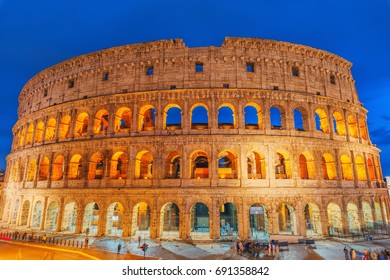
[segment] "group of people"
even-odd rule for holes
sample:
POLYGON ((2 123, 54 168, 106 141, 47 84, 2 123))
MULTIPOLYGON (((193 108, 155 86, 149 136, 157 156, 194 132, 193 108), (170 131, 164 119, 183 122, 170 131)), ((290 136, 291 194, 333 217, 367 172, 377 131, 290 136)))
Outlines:
POLYGON ((271 241, 267 243, 263 243, 259 241, 250 240, 244 241, 237 239, 234 244, 235 253, 237 254, 244 255, 249 255, 255 258, 260 257, 262 253, 265 257, 276 259, 280 259, 281 257, 280 251, 280 247, 279 243, 275 240, 271 240, 271 241))
POLYGON ((362 260, 390 260, 390 255, 389 251, 386 250, 388 249, 380 250, 382 251, 376 250, 370 251, 366 249, 361 253, 356 252, 352 247, 349 251, 347 247, 344 247, 344 251, 345 259, 348 260, 357 260, 361 259, 362 260))

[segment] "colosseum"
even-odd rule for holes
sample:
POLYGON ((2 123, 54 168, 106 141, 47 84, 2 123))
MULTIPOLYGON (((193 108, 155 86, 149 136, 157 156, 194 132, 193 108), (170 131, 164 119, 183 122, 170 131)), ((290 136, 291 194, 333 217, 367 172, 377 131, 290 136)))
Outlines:
POLYGON ((18 120, 14 126, 12 149, 7 159, 6 179, 0 204, 0 222, 2 227, 69 234, 88 234, 92 236, 141 236, 154 239, 208 240, 251 239, 266 239, 273 235, 312 237, 334 236, 338 233, 351 234, 380 225, 387 225, 390 214, 389 196, 382 175, 378 148, 370 141, 367 125, 367 111, 359 100, 351 72, 351 63, 340 57, 325 51, 297 44, 254 38, 227 38, 220 47, 187 47, 181 39, 165 40, 114 47, 73 58, 41 71, 27 82, 19 96, 18 120))

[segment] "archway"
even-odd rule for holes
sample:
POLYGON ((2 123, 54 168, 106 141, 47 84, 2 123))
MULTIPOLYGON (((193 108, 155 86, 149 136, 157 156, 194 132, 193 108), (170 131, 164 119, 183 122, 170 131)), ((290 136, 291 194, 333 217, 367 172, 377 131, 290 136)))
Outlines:
POLYGON ((16 224, 20 206, 20 201, 21 200, 17 199, 14 205, 13 211, 12 212, 10 224, 16 224))
POLYGON ((290 205, 284 202, 280 205, 279 212, 279 234, 289 234, 296 235, 297 233, 296 216, 294 208, 290 205))
POLYGON ((27 181, 34 181, 35 179, 35 174, 37 166, 37 163, 35 159, 31 160, 30 160, 28 167, 27 176, 27 181))
POLYGON ((34 128, 34 126, 31 122, 28 127, 26 138, 26 145, 28 145, 32 144, 33 140, 34 128))
POLYGON ((333 203, 329 203, 328 208, 327 206, 328 220, 329 234, 332 235, 343 232, 342 217, 340 206, 335 203, 331 202, 333 203))
POLYGON ((235 154, 233 152, 229 151, 222 151, 218 156, 218 175, 220 179, 236 179, 238 175, 237 174, 237 158, 235 154))
POLYGON ((322 157, 321 161, 322 167, 323 179, 326 180, 333 180, 337 178, 337 174, 335 162, 333 156, 328 153, 325 153, 322 157))
POLYGON ((33 215, 32 219, 31 226, 32 229, 40 227, 42 218, 43 206, 41 201, 37 201, 35 204, 33 211, 33 215))
POLYGON ((372 209, 370 203, 366 201, 363 201, 362 204, 363 218, 364 222, 364 226, 366 229, 373 228, 374 226, 374 221, 372 213, 372 209))
POLYGON ((357 170, 358 180, 361 181, 366 181, 367 179, 366 168, 365 163, 362 157, 358 156, 355 158, 356 172, 357 170))
POLYGON ((291 170, 290 161, 286 153, 278 152, 275 155, 275 178, 278 179, 290 179, 291 177, 291 170))
POLYGON ((359 233, 361 228, 359 220, 358 207, 353 203, 348 203, 347 206, 347 212, 349 229, 351 233, 359 233))
POLYGON ((57 181, 62 179, 63 178, 64 162, 64 157, 61 155, 60 155, 56 157, 53 163, 52 172, 52 176, 51 176, 53 181, 57 181))
POLYGON ((34 142, 37 143, 41 143, 43 140, 44 127, 44 123, 42 121, 38 122, 38 123, 36 127, 35 137, 34 142))
POLYGON ((306 236, 312 236, 321 235, 322 231, 321 216, 319 207, 315 204, 311 203, 307 203, 305 207, 305 214, 306 236))
POLYGON ((50 118, 47 123, 46 128, 45 137, 45 141, 50 141, 54 140, 56 131, 55 132, 56 126, 56 119, 54 118, 50 118))
POLYGON ((71 202, 67 204, 66 204, 64 209, 63 218, 62 224, 61 231, 66 231, 72 233, 74 233, 76 224, 77 210, 76 204, 75 202, 71 202))
POLYGON ((248 129, 263 129, 262 120, 262 114, 261 107, 258 105, 254 103, 249 103, 249 104, 245 106, 244 110, 245 120, 245 128, 248 129))
POLYGON ((72 156, 72 157, 69 164, 68 179, 71 180, 76 180, 81 178, 82 172, 83 163, 82 156, 78 154, 76 154, 72 156))
POLYGON ((109 115, 107 110, 103 109, 101 110, 100 110, 96 113, 94 121, 94 134, 103 134, 107 133, 107 131, 109 124, 109 115))
POLYGON ((89 115, 85 112, 83 112, 79 114, 76 120, 74 135, 75 133, 75 136, 86 136, 88 131, 89 117, 89 115))
POLYGON ((335 133, 339 135, 340 136, 344 136, 346 135, 345 124, 344 119, 341 113, 339 112, 335 112, 333 115, 333 120, 335 133))
POLYGON ((49 159, 46 157, 44 157, 41 161, 38 176, 38 180, 40 181, 44 181, 48 179, 48 175, 49 171, 50 163, 49 159))
POLYGON ((375 202, 374 204, 375 208, 375 212, 377 220, 377 223, 382 224, 383 224, 383 219, 381 209, 381 207, 379 202, 375 202))
POLYGON ((106 225, 106 235, 109 236, 122 236, 123 232, 123 209, 124 211, 122 204, 117 202, 113 202, 115 203, 111 203, 107 210, 106 225))
POLYGON ((115 132, 126 132, 130 131, 131 126, 132 114, 130 109, 126 107, 122 107, 117 110, 115 117, 115 132))
POLYGON ((172 239, 179 238, 180 215, 180 212, 178 206, 174 203, 169 202, 171 203, 167 203, 161 208, 160 215, 160 234, 161 238, 172 239))
POLYGON ((315 112, 316 129, 317 131, 321 131, 324 133, 329 133, 329 124, 328 117, 324 110, 320 109, 317 109, 315 112))
POLYGON ((98 229, 100 210, 98 204, 94 202, 92 202, 87 204, 84 211, 83 223, 82 232, 88 232, 89 235, 94 236, 98 234, 98 229))
POLYGON ((238 219, 237 210, 236 206, 232 203, 226 203, 220 206, 220 238, 223 239, 230 239, 230 238, 238 236, 238 219))
POLYGON ((284 121, 282 117, 283 114, 280 108, 275 107, 271 107, 270 110, 270 117, 271 129, 276 129, 274 130, 280 129, 284 129, 284 121))
POLYGON ((20 224, 22 226, 26 226, 28 221, 28 217, 30 208, 30 202, 27 200, 23 203, 22 210, 20 224))
POLYGON ((247 154, 247 170, 248 178, 251 179, 265 179, 266 177, 266 172, 265 159, 263 155, 263 154, 256 152, 252 151, 247 154))
POLYGON ((342 170, 342 176, 343 180, 353 180, 353 169, 352 162, 349 156, 348 156, 344 154, 340 157, 340 159, 342 170))
POLYGON ((203 151, 197 151, 192 153, 190 157, 191 159, 191 168, 190 166, 191 174, 191 178, 194 179, 209 178, 209 161, 207 153, 203 151))
POLYGON ((150 131, 155 129, 155 109, 153 106, 149 105, 142 107, 139 112, 138 127, 138 131, 150 131))
POLYGON ((170 104, 165 108, 164 112, 164 116, 163 129, 171 130, 180 129, 181 129, 182 125, 182 111, 180 107, 176 104, 170 104))
POLYGON ((356 121, 355 117, 351 115, 349 115, 347 119, 348 121, 348 125, 349 135, 354 138, 358 138, 357 122, 356 121))
POLYGON ((61 119, 59 130, 59 135, 58 133, 59 139, 67 139, 69 137, 70 127, 71 118, 68 114, 61 119))
POLYGON ((54 231, 56 230, 58 215, 59 211, 59 207, 57 202, 54 201, 50 203, 48 208, 47 211, 44 229, 50 231, 54 231))
POLYGON ((193 205, 191 209, 191 238, 195 240, 205 239, 209 239, 210 237, 210 229, 209 214, 209 210, 207 206, 203 203, 198 202, 193 205))
POLYGON ((195 105, 191 111, 191 129, 195 129, 200 130, 209 128, 208 127, 208 111, 206 106, 202 104, 197 104, 199 105, 195 105))
POLYGON ((91 156, 89 164, 88 177, 89 180, 100 179, 102 179, 104 174, 105 163, 105 159, 103 154, 99 152, 97 153, 96 153, 91 156))
POLYGON ((218 128, 223 129, 230 129, 235 128, 236 124, 235 117, 235 111, 234 107, 230 104, 224 104, 220 106, 218 110, 218 128))
POLYGON ((250 226, 250 230, 251 238, 255 240, 268 240, 269 234, 269 228, 268 213, 267 208, 257 202, 250 207, 249 212, 250 226))
POLYGON ((300 175, 301 179, 314 179, 315 177, 315 165, 313 156, 310 153, 306 152, 304 153, 302 153, 299 157, 299 161, 300 175))
POLYGON ((151 152, 147 151, 142 151, 141 153, 140 151, 136 157, 135 170, 135 179, 152 179, 153 177, 153 156, 151 152))
POLYGON ((127 177, 128 160, 128 156, 124 153, 122 152, 118 152, 113 155, 113 156, 111 160, 110 171, 110 178, 113 179, 126 179, 127 177))
POLYGON ((173 151, 168 154, 166 158, 164 167, 165 167, 164 177, 167 179, 178 179, 180 178, 181 170, 181 159, 180 155, 177 151, 173 151))
POLYGON ((133 209, 132 222, 132 231, 131 235, 133 235, 140 236, 142 239, 151 237, 150 236, 150 212, 151 212, 150 208, 148 204, 144 202, 140 202, 135 205, 133 209))

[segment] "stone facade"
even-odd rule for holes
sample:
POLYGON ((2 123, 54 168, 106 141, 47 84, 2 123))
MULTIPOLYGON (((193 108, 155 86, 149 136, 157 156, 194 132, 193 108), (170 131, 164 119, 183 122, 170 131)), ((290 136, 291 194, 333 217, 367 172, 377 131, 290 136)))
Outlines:
POLYGON ((153 238, 208 239, 243 238, 266 238, 270 233, 303 236, 326 236, 341 232, 349 233, 388 223, 390 205, 386 186, 382 176, 378 149, 371 143, 366 123, 366 112, 358 98, 350 70, 351 63, 331 53, 296 44, 251 38, 226 38, 221 47, 187 48, 181 40, 168 40, 115 47, 71 59, 42 71, 27 82, 19 97, 19 118, 13 130, 14 136, 12 151, 7 158, 6 180, 0 204, 1 224, 12 227, 62 232, 87 233, 93 235, 141 235, 153 238))

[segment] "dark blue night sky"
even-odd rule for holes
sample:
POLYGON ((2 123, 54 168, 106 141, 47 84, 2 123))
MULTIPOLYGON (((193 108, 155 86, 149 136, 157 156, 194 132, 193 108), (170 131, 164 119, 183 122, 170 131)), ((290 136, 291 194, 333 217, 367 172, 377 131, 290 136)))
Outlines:
POLYGON ((1 106, 0 115, 2 122, 0 129, 0 168, 5 168, 5 157, 10 152, 12 137, 12 128, 17 119, 17 108, 18 96, 25 83, 41 70, 72 57, 102 49, 120 45, 164 39, 182 38, 188 47, 221 45, 225 36, 254 37, 298 43, 325 50, 339 55, 353 63, 352 71, 356 82, 356 87, 361 101, 368 110, 368 123, 371 139, 382 151, 381 159, 384 176, 390 175, 390 15, 390 0, 347 0, 314 1, 310 0, 243 0, 239 1, 219 0, 166 0, 162 1, 120 0, 103 1, 99 0, 37 0, 0 0, 0 62, 1 106))

